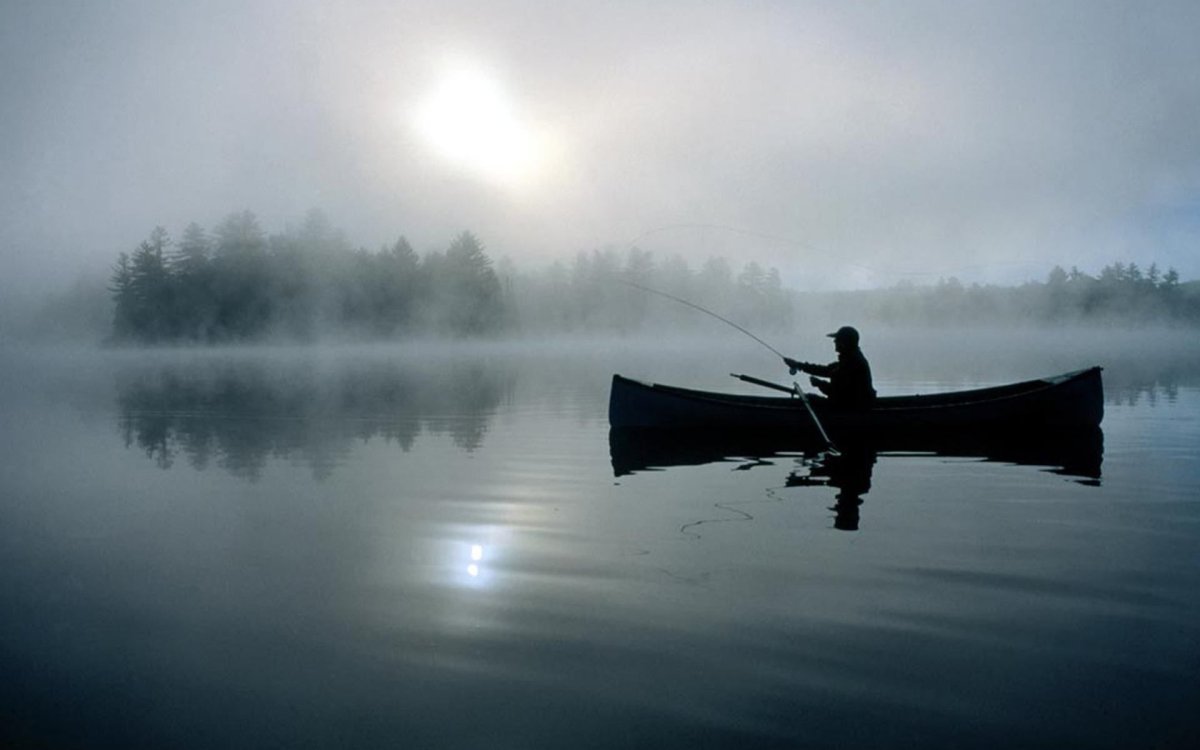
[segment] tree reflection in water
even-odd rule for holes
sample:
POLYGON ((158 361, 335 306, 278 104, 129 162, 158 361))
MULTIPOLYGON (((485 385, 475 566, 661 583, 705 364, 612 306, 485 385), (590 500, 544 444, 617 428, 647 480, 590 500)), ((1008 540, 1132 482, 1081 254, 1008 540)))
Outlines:
POLYGON ((447 435, 455 446, 470 453, 482 445, 491 418, 512 383, 506 373, 475 363, 457 363, 440 368, 403 366, 394 362, 372 362, 323 370, 306 365, 227 362, 177 363, 126 370, 117 376, 118 425, 127 448, 137 447, 164 469, 172 467, 181 456, 199 471, 215 465, 242 479, 255 480, 271 458, 307 463, 316 479, 328 477, 345 458, 354 442, 380 438, 407 453, 421 434, 447 435))

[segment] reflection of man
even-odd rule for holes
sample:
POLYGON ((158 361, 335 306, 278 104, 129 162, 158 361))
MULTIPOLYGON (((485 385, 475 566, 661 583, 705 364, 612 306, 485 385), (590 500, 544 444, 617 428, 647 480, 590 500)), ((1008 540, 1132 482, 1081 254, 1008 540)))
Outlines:
POLYGON ((860 507, 863 503, 862 496, 869 492, 876 455, 875 450, 862 446, 844 447, 841 454, 827 454, 818 465, 814 465, 807 476, 792 475, 788 478, 787 486, 825 485, 837 488, 836 503, 829 509, 835 512, 834 527, 846 531, 858 531, 860 518, 860 507))
POLYGON ((833 339, 838 357, 837 361, 826 365, 803 362, 785 357, 784 362, 794 372, 801 371, 817 377, 810 378, 810 382, 830 399, 833 405, 847 409, 865 409, 873 405, 876 395, 873 385, 869 363, 859 347, 859 333, 854 327, 844 326, 827 335, 833 339))

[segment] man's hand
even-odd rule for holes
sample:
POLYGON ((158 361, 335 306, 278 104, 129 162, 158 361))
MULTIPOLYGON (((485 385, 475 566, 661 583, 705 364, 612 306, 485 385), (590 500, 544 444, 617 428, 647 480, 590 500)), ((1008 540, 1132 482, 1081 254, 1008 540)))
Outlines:
POLYGON ((804 363, 798 361, 784 356, 783 361, 788 367, 791 375, 795 375, 799 371, 804 370, 804 363))
POLYGON ((814 387, 820 388, 820 386, 824 385, 826 382, 814 376, 810 377, 810 378, 810 384, 814 387))

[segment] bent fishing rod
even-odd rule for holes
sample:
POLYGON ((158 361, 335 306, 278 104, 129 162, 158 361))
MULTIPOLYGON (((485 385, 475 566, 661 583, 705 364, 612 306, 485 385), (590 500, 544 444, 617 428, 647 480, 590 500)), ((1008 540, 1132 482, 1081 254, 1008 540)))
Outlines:
POLYGON ((714 312, 682 298, 663 291, 652 288, 627 280, 619 280, 624 284, 648 293, 655 294, 667 298, 713 317, 725 323, 751 338, 785 361, 785 365, 788 358, 762 339, 736 323, 714 312))
MULTIPOLYGON (((661 296, 716 318, 746 335, 782 359, 793 375, 797 371, 792 365, 790 359, 759 337, 736 323, 712 311, 678 296, 626 280, 619 280, 624 284, 645 292, 661 296)), ((732 376, 746 382, 769 387, 790 393, 799 397, 830 451, 836 454, 837 450, 807 398, 807 394, 796 382, 791 389, 748 376, 730 373, 732 376)))

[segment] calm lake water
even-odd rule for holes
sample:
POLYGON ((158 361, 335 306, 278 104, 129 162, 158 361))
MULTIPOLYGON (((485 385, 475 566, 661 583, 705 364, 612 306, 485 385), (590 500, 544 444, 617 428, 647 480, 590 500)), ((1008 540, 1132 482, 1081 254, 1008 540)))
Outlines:
MULTIPOLYGON (((855 467, 857 502, 848 503, 821 457, 794 453, 621 464, 605 418, 612 372, 696 387, 749 391, 729 371, 788 380, 767 354, 726 338, 666 350, 643 343, 566 347, 515 345, 156 352, 0 351, 0 742, 32 747, 279 748, 780 747, 1192 747, 1200 728, 1200 357, 1194 335, 1157 342, 1138 335, 1012 337, 952 346, 948 333, 864 342, 883 394, 954 389, 1105 364, 1106 408, 1102 441, 1073 450, 1074 457, 881 453, 855 467)), ((829 348, 819 337, 796 346, 812 360, 829 348)))

